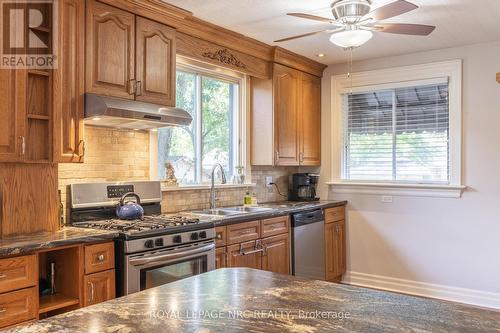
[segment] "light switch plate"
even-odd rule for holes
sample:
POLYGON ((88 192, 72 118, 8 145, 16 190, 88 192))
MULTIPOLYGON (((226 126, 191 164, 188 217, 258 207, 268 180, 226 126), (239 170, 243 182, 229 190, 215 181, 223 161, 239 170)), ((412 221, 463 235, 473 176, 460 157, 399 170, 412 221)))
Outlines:
POLYGON ((392 203, 393 201, 393 197, 391 196, 382 196, 382 202, 387 203, 392 203))
POLYGON ((273 183, 273 177, 271 176, 266 176, 265 179, 265 183, 266 187, 270 188, 272 187, 271 183, 273 183))

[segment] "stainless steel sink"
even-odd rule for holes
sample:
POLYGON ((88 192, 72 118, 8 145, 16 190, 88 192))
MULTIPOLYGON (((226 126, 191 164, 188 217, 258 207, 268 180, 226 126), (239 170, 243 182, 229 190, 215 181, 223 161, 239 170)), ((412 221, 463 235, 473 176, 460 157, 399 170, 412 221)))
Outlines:
POLYGON ((191 213, 195 214, 204 215, 211 215, 218 216, 233 215, 240 214, 240 212, 236 211, 232 211, 221 209, 205 209, 207 210, 197 211, 192 211, 191 213))
POLYGON ((261 212, 272 210, 272 208, 260 207, 247 207, 240 206, 236 207, 229 207, 214 209, 208 209, 200 211, 194 211, 190 213, 202 215, 225 216, 230 215, 245 214, 261 212))
POLYGON ((235 211, 241 213, 247 213, 262 212, 272 210, 272 208, 260 207, 251 207, 237 206, 239 207, 235 207, 221 208, 221 210, 231 211, 235 211))

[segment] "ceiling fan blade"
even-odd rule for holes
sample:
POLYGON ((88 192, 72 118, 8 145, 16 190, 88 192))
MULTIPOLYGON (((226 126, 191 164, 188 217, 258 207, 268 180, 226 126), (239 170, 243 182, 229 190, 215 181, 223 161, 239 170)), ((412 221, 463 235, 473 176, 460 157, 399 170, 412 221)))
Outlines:
POLYGON ((333 19, 317 16, 308 14, 300 13, 287 13, 288 16, 292 16, 302 18, 318 21, 330 23, 334 23, 335 22, 333 19))
POLYGON ((385 24, 381 23, 373 26, 380 32, 399 34, 412 35, 425 36, 429 35, 434 31, 436 27, 434 26, 415 24, 405 24, 389 23, 385 24))
POLYGON ((394 17, 411 11, 418 8, 418 6, 414 4, 404 0, 399 0, 394 2, 376 9, 364 16, 362 20, 371 19, 375 21, 378 21, 394 17))
POLYGON ((321 33, 327 31, 331 30, 329 29, 324 29, 326 30, 317 31, 300 35, 290 37, 281 39, 280 39, 273 42, 279 43, 277 42, 282 42, 291 40, 305 37, 321 33))

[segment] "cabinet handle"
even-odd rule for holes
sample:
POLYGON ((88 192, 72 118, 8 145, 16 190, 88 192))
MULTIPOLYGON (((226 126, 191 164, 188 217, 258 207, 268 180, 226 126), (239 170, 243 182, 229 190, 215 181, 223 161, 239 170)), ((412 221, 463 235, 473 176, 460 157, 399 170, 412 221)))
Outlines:
POLYGON ((141 96, 142 94, 142 81, 137 81, 136 86, 136 96, 141 96))
POLYGON ((222 238, 222 233, 217 233, 216 235, 216 239, 221 240, 222 238))
POLYGON ((92 305, 94 302, 94 286, 93 282, 90 282, 91 289, 90 302, 92 305))
POLYGON ((301 152, 299 154, 299 161, 301 164, 304 160, 304 154, 305 153, 301 152))
POLYGON ((275 153, 276 165, 279 161, 280 155, 278 151, 276 151, 275 153))
POLYGON ((136 91, 136 80, 134 79, 130 79, 129 82, 129 95, 134 95, 134 94, 136 91))
POLYGON ((85 154, 85 142, 84 140, 80 140, 73 154, 74 155, 78 155, 76 156, 80 158, 83 157, 85 154), (80 152, 81 150, 81 154, 80 152))
POLYGON ((0 273, 0 279, 3 279, 7 277, 7 275, 2 273, 0 273))
POLYGON ((104 254, 100 254, 97 258, 98 261, 100 262, 104 261, 105 257, 104 254))
POLYGON ((26 149, 26 140, 24 136, 20 136, 21 142, 21 155, 25 155, 26 149))
POLYGON ((0 311, 0 313, 4 313, 8 310, 5 308, 1 308, 0 311))

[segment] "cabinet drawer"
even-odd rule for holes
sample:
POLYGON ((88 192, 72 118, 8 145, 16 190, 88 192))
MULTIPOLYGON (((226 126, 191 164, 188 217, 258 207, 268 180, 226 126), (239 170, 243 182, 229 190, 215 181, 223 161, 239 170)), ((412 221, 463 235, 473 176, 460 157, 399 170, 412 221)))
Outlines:
POLYGON ((287 233, 289 232, 289 220, 288 216, 282 216, 278 217, 264 220, 261 221, 261 226, 262 238, 275 235, 287 233))
POLYGON ((0 260, 0 293, 28 287, 36 285, 38 272, 37 258, 36 255, 30 255, 28 256, 8 258, 0 260))
POLYGON ((260 221, 253 221, 249 222, 241 223, 227 226, 227 245, 253 240, 260 238, 260 221))
POLYGON ((37 317, 37 308, 36 304, 37 294, 37 288, 35 287, 20 290, 2 294, 0 296, 0 327, 4 327, 33 319, 37 317))
POLYGON ((85 274, 89 274, 114 268, 114 242, 109 242, 100 244, 85 246, 85 274))
POLYGON ((338 207, 325 209, 325 223, 330 223, 345 220, 345 206, 340 206, 342 207, 338 207))
POLYGON ((216 247, 221 247, 226 245, 227 241, 226 236, 227 238, 227 230, 225 226, 221 226, 223 227, 216 227, 215 230, 216 235, 215 240, 216 247))

